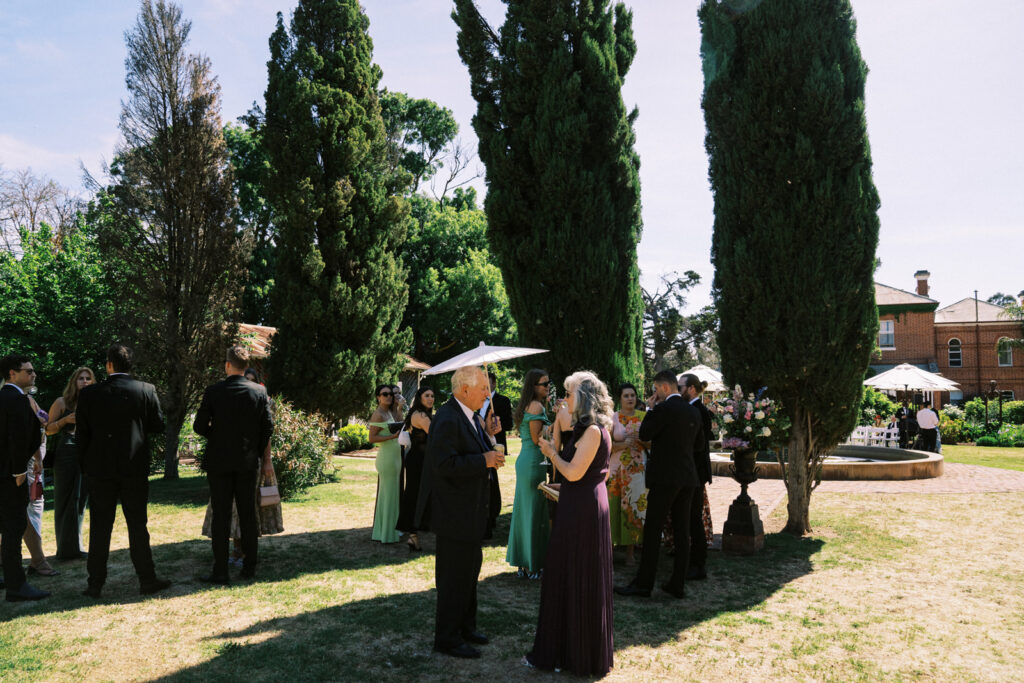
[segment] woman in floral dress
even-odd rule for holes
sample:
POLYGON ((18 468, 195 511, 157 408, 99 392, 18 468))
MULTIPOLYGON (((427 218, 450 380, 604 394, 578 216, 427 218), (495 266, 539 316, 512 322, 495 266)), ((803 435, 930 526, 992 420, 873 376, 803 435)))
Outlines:
POLYGON ((637 410, 637 392, 635 386, 627 383, 620 386, 618 394, 620 407, 614 416, 619 426, 615 430, 613 447, 609 465, 608 490, 612 544, 626 547, 626 566, 634 566, 634 546, 641 541, 647 504, 645 477, 645 451, 649 445, 639 441, 638 430, 645 414, 643 410, 637 410))

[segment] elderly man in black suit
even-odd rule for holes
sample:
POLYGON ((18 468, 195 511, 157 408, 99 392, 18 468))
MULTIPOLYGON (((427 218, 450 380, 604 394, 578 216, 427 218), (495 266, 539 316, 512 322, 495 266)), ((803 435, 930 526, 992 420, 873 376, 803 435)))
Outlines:
POLYGON ((98 599, 106 579, 111 533, 119 500, 128 529, 130 556, 140 583, 140 594, 151 594, 167 588, 172 582, 156 577, 147 525, 148 479, 150 468, 149 436, 164 432, 164 423, 154 385, 130 377, 133 355, 131 348, 114 343, 108 348, 106 366, 108 377, 105 381, 82 388, 78 401, 76 437, 82 456, 82 465, 89 491, 90 535, 87 563, 88 584, 83 594, 98 599))
POLYGON ((260 476, 261 462, 264 475, 272 476, 268 446, 273 430, 273 418, 265 388, 244 376, 249 360, 249 352, 242 346, 237 345, 228 349, 225 364, 226 379, 207 387, 192 427, 196 433, 208 438, 202 464, 207 473, 212 506, 212 541, 214 560, 212 573, 201 580, 211 583, 229 584, 228 560, 233 501, 237 510, 244 557, 242 578, 254 578, 257 559, 258 539, 256 504, 256 488, 260 476))
POLYGON ((630 584, 614 589, 620 595, 649 597, 656 578, 661 535, 667 515, 671 513, 676 551, 672 576, 661 588, 674 597, 682 599, 689 560, 689 536, 691 501, 700 484, 694 459, 694 453, 703 437, 700 412, 679 395, 676 376, 670 371, 661 371, 654 377, 655 395, 639 429, 639 440, 651 442, 652 446, 645 473, 648 495, 648 505, 644 528, 642 556, 636 577, 630 584))
POLYGON ((452 378, 453 397, 433 416, 428 439, 417 514, 417 523, 421 520, 428 500, 431 507, 430 525, 437 538, 435 572, 437 602, 434 649, 450 656, 465 658, 479 658, 480 652, 470 644, 487 644, 490 640, 476 629, 476 587, 482 560, 481 544, 487 525, 489 502, 488 470, 504 465, 504 455, 493 449, 493 437, 475 417, 489 394, 487 375, 478 366, 457 369, 452 378))
POLYGON ((0 553, 4 574, 0 587, 6 587, 6 601, 38 600, 50 596, 49 592, 39 590, 27 583, 22 565, 21 546, 27 523, 28 488, 26 484, 28 461, 39 448, 41 441, 40 423, 31 406, 26 391, 34 386, 36 375, 29 357, 21 355, 9 355, 0 359, 0 375, 5 383, 0 388, 0 536, 0 553))

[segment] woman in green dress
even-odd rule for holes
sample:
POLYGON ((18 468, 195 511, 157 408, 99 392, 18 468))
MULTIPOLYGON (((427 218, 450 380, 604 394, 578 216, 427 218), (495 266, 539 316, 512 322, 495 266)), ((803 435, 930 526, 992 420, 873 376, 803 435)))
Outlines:
POLYGON ((369 441, 378 445, 376 468, 378 475, 377 495, 374 516, 372 539, 384 543, 397 543, 400 539, 400 534, 396 528, 400 507, 400 489, 401 449, 397 440, 399 432, 390 433, 389 424, 403 419, 395 411, 394 393, 391 385, 383 384, 377 387, 376 394, 378 405, 369 422, 369 441))
POLYGON ((549 512, 546 498, 537 486, 546 479, 547 471, 544 457, 538 446, 544 428, 550 423, 544 408, 548 396, 550 381, 546 370, 532 369, 526 374, 519 402, 513 416, 514 420, 519 426, 521 449, 516 461, 516 483, 506 560, 509 564, 518 568, 517 576, 536 579, 541 576, 550 533, 549 512))

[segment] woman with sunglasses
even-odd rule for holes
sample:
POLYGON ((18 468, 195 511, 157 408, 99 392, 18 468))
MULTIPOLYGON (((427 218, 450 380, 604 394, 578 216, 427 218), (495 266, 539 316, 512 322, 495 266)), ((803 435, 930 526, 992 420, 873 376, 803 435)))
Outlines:
POLYGON ((545 480, 547 472, 544 457, 539 448, 543 430, 550 422, 544 408, 549 392, 550 378, 545 370, 534 368, 526 374, 519 401, 513 415, 513 420, 518 426, 521 439, 521 449, 515 463, 516 475, 516 484, 506 558, 509 564, 518 568, 517 577, 535 579, 540 578, 544 563, 550 531, 550 517, 546 498, 537 486, 545 480))
POLYGON ((378 475, 378 483, 372 535, 372 539, 384 543, 397 543, 400 539, 400 534, 396 528, 400 509, 400 488, 401 450, 398 442, 399 430, 391 431, 390 424, 399 421, 394 412, 394 393, 390 384, 380 384, 376 390, 377 407, 369 421, 369 441, 378 445, 376 468, 378 475))

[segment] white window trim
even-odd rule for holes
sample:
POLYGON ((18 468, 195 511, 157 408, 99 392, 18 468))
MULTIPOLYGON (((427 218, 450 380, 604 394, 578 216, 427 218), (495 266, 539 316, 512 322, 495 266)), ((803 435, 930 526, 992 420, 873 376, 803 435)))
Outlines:
POLYGON ((950 368, 963 368, 963 346, 961 340, 957 338, 950 338, 947 343, 947 363, 950 368), (957 365, 953 365, 952 354, 952 346, 953 342, 956 342, 956 346, 959 357, 957 365))
POLYGON ((889 350, 896 350, 895 341, 895 320, 881 320, 880 322, 878 339, 879 339, 879 348, 884 351, 889 350), (887 323, 892 326, 891 332, 886 336, 891 336, 892 340, 892 346, 882 346, 882 325, 887 323))
POLYGON ((1009 363, 1002 363, 1003 350, 1000 348, 1004 342, 1010 342, 1009 338, 1003 337, 997 343, 997 367, 1013 367, 1013 346, 1008 346, 1005 351, 1005 352, 1009 354, 1009 363))

